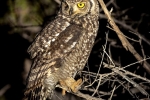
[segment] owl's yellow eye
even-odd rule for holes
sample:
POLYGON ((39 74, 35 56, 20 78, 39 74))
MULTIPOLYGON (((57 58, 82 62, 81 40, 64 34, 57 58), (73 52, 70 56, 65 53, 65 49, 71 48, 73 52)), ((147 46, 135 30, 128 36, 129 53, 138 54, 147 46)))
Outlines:
POLYGON ((81 2, 76 5, 80 8, 83 8, 85 5, 85 3, 83 2, 81 2))

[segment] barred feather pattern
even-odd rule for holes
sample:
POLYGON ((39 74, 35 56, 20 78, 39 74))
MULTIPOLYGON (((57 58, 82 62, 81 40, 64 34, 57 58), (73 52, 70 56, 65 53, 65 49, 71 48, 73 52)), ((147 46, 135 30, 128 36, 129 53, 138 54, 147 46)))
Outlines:
POLYGON ((94 43, 95 38, 97 34, 99 24, 98 21, 99 8, 98 3, 94 0, 96 3, 96 8, 94 9, 95 13, 93 14, 89 12, 89 13, 79 17, 78 16, 73 18, 69 16, 62 15, 60 11, 58 15, 58 16, 43 29, 36 37, 34 41, 29 48, 28 51, 31 56, 33 60, 33 64, 32 65, 27 79, 27 83, 26 87, 24 100, 45 100, 50 97, 51 97, 56 84, 60 81, 58 80, 64 80, 70 77, 74 78, 75 73, 83 69, 89 56, 94 43))

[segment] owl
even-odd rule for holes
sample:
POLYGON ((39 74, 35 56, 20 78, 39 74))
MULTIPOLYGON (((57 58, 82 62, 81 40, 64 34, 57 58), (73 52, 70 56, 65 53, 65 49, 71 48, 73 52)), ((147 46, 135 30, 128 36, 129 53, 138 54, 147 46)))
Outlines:
POLYGON ((38 34, 33 42, 28 49, 28 52, 33 60, 33 63, 30 70, 29 74, 27 78, 27 81, 24 100, 45 100, 51 97, 56 86, 57 85, 59 84, 62 88, 63 89, 62 93, 65 94, 65 91, 72 92, 76 93, 78 90, 78 86, 82 83, 82 79, 75 80, 74 78, 77 72, 82 70, 84 67, 87 61, 94 43, 94 41, 98 31, 99 21, 98 23, 99 17, 99 4, 97 0, 63 0, 61 4, 60 10, 59 10, 57 15, 53 21, 51 22, 38 34))

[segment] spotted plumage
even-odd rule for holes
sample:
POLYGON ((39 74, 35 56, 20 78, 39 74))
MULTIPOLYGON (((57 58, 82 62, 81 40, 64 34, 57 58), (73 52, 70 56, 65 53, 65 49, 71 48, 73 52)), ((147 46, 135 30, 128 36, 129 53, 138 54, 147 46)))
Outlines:
POLYGON ((29 48, 28 51, 31 56, 33 60, 33 64, 32 65, 27 79, 27 83, 25 92, 25 96, 24 100, 45 100, 50 97, 51 97, 52 93, 55 88, 56 84, 60 84, 63 87, 68 91, 74 91, 72 87, 71 87, 73 83, 77 82, 73 79, 77 71, 79 71, 83 69, 89 56, 91 50, 96 36, 97 34, 99 24, 98 23, 99 8, 98 1, 96 0, 65 0, 63 1, 61 6, 62 6, 55 19, 51 22, 38 34, 33 42, 29 48), (72 82, 70 81, 73 80, 72 82))

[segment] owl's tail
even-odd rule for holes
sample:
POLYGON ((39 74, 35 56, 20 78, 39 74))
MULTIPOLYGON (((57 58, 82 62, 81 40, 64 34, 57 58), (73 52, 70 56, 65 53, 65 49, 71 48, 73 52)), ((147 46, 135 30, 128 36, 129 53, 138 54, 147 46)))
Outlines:
POLYGON ((30 88, 27 88, 24 94, 25 95, 23 99, 24 100, 46 100, 48 97, 50 100, 53 94, 53 90, 54 90, 56 85, 58 81, 54 76, 49 76, 51 77, 47 77, 46 80, 45 78, 42 84, 37 84, 39 85, 33 86, 33 87, 29 89, 30 88))
MULTIPOLYGON (((42 100, 43 96, 42 98, 41 90, 42 92, 42 86, 39 86, 33 89, 30 89, 26 90, 24 94, 26 96, 22 99, 25 100, 42 100)), ((43 99, 43 100, 44 100, 45 99, 43 99)))
POLYGON ((30 70, 27 80, 26 91, 25 89, 24 95, 25 95, 23 100, 45 100, 50 97, 52 97, 53 91, 54 90, 56 85, 58 81, 57 74, 55 75, 54 71, 52 72, 53 63, 48 63, 48 64, 43 61, 42 63, 41 58, 41 56, 38 56, 34 61, 30 70))

